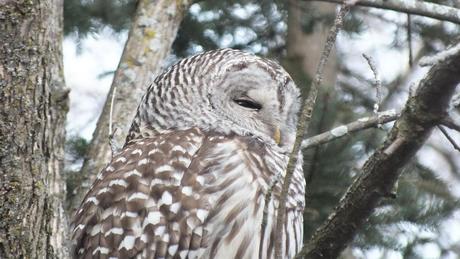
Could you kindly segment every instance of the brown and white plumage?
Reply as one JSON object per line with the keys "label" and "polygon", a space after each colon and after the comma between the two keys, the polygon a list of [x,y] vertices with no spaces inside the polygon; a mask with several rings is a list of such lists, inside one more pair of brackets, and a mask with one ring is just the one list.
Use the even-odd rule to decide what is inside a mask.
{"label": "brown and white plumage", "polygon": [[[299,92],[286,72],[276,63],[239,51],[224,49],[205,53],[182,60],[168,71],[157,78],[142,100],[124,148],[99,175],[75,216],[73,224],[74,257],[82,258],[274,258],[274,239],[283,238],[283,254],[288,258],[292,258],[302,245],[304,196],[305,185],[300,160],[297,165],[289,192],[284,233],[275,233],[276,212],[282,179],[295,135]],[[273,191],[269,203],[265,204],[265,194],[273,186]],[[268,212],[266,224],[262,224],[264,209]]]}

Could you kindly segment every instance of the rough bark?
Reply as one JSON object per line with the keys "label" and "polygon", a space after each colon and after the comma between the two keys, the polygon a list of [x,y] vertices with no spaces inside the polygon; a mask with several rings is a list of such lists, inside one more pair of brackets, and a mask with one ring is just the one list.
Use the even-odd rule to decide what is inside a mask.
{"label": "rough bark", "polygon": [[161,71],[163,62],[169,53],[180,23],[187,11],[190,1],[186,0],[175,1],[159,0],[155,1],[139,0],[129,35],[110,90],[101,115],[99,119],[85,160],[79,175],[78,184],[75,194],[69,202],[72,214],[83,198],[98,172],[108,163],[111,157],[111,148],[109,144],[109,119],[111,102],[114,89],[116,90],[113,106],[113,127],[117,129],[114,138],[115,145],[121,147],[124,143],[125,138],[139,102],[148,85],[153,81],[155,75]]}
{"label": "rough bark", "polygon": [[68,91],[65,87],[63,75],[61,42],[62,38],[63,19],[62,14],[63,0],[39,1],[0,1],[0,180],[0,258],[63,258],[68,255],[64,245],[67,235],[67,224],[62,202],[65,195],[65,186],[61,175],[63,167],[63,149],[65,133],[65,118],[68,107]]}
{"label": "rough bark", "polygon": [[297,258],[336,258],[352,239],[359,228],[364,224],[375,208],[382,199],[395,196],[391,191],[403,167],[415,154],[429,136],[433,128],[442,121],[447,114],[446,110],[456,87],[460,82],[460,52],[448,57],[439,63],[434,65],[420,83],[416,92],[407,102],[404,109],[384,143],[367,161],[362,168],[362,172],[350,187],[326,222],[318,229],[310,241],[306,244]]}

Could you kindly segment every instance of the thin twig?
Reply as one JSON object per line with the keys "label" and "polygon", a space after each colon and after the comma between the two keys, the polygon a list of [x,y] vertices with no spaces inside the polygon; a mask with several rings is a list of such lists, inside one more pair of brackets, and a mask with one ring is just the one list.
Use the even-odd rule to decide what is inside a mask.
{"label": "thin twig", "polygon": [[413,65],[413,57],[412,40],[412,28],[411,15],[409,14],[407,14],[407,36],[409,55],[409,67],[412,67]]}
{"label": "thin twig", "polygon": [[439,125],[437,126],[443,134],[457,151],[460,151],[460,147],[455,141],[448,133],[445,128]]}
{"label": "thin twig", "polygon": [[323,144],[337,139],[349,134],[373,127],[378,127],[378,125],[384,124],[396,120],[400,115],[393,110],[388,110],[390,111],[381,112],[374,116],[361,118],[353,122],[343,125],[336,127],[333,129],[328,131],[309,138],[303,141],[301,146],[302,150],[309,149]]}
{"label": "thin twig", "polygon": [[[304,175],[306,183],[306,187],[304,188],[308,189],[310,187],[308,187],[312,180],[316,171],[318,164],[318,157],[320,153],[320,146],[316,146],[312,151],[312,155],[310,159],[311,163],[307,163],[304,167]],[[319,132],[323,131],[324,125],[329,112],[327,108],[330,108],[329,102],[330,94],[328,91],[323,97],[323,99],[321,103],[321,109],[318,122],[316,125],[316,131]],[[313,131],[313,129],[310,130]]]}
{"label": "thin twig", "polygon": [[382,100],[382,95],[381,90],[382,86],[379,74],[374,61],[370,56],[363,53],[363,57],[365,58],[368,63],[368,64],[374,75],[374,85],[376,89],[376,102],[374,105],[374,113],[377,114],[380,108]]}
{"label": "thin twig", "polygon": [[441,121],[441,124],[449,128],[457,131],[460,132],[460,124],[458,124],[449,117],[447,117]]}
{"label": "thin twig", "polygon": [[111,148],[111,154],[112,158],[117,151],[116,146],[114,142],[114,135],[117,129],[113,130],[113,119],[112,121],[113,115],[113,111],[114,101],[116,94],[117,87],[115,86],[113,89],[113,91],[110,105],[109,122],[109,144]]}
{"label": "thin twig", "polygon": [[[348,1],[344,3],[336,16],[334,24],[329,33],[321,57],[318,67],[307,98],[303,101],[302,109],[297,127],[296,139],[290,156],[288,162],[280,196],[278,210],[277,208],[276,229],[276,233],[283,233],[286,208],[286,204],[287,196],[292,177],[294,171],[302,140],[304,139],[305,132],[308,128],[310,123],[313,110],[315,105],[318,92],[318,88],[322,81],[322,77],[324,69],[331,51],[334,46],[338,33],[342,27],[344,17],[349,11],[351,7],[356,1],[348,2]],[[275,241],[275,258],[279,259],[283,259],[282,250],[282,246],[283,238],[277,238]]]}
{"label": "thin twig", "polygon": [[[453,23],[460,24],[460,9],[444,5],[432,3],[432,2],[409,0],[394,0],[390,1],[386,0],[360,0],[356,5],[362,6],[383,9],[391,10],[399,12],[408,13],[414,15],[418,15],[432,18],[444,21],[448,21]],[[313,1],[339,3],[338,4],[344,3],[344,0],[303,0],[311,2]]]}

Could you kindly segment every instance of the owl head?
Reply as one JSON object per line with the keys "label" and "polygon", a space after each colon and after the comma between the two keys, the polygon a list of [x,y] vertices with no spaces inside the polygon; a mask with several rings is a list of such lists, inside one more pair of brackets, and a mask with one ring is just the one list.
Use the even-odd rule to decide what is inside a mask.
{"label": "owl head", "polygon": [[297,119],[300,103],[300,92],[289,75],[281,66],[274,62],[242,51],[229,49],[220,49],[196,55],[182,60],[173,66],[167,71],[156,78],[154,82],[148,89],[139,106],[128,136],[127,142],[134,139],[150,136],[167,131],[187,129],[193,127],[197,127],[204,131],[253,137],[261,140],[265,143],[278,146],[289,151],[292,147],[295,137]]}

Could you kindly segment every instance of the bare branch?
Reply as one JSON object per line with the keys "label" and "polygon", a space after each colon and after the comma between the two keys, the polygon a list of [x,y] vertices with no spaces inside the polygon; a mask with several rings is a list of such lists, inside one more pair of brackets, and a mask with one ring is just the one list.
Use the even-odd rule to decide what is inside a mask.
{"label": "bare branch", "polygon": [[432,130],[447,114],[448,107],[456,86],[460,83],[460,51],[447,57],[432,67],[425,77],[420,83],[415,95],[409,98],[405,107],[386,140],[365,163],[361,173],[349,188],[333,212],[295,258],[337,258],[340,253],[354,237],[358,229],[362,227],[366,220],[371,214],[382,198],[391,196],[391,191],[404,166],[415,154],[429,136]]}
{"label": "bare branch", "polygon": [[116,130],[117,129],[113,130],[113,110],[114,102],[116,94],[117,86],[115,85],[113,89],[113,91],[110,105],[109,124],[109,142],[111,150],[111,155],[112,159],[114,155],[117,151],[117,148],[114,139],[114,135],[116,132]]}
{"label": "bare branch", "polygon": [[[410,14],[423,16],[445,21],[448,21],[453,23],[460,24],[460,9],[453,7],[423,1],[407,0],[394,0],[390,1],[384,0],[363,0],[356,4],[361,6],[377,8],[391,10]],[[303,0],[306,1],[316,1],[336,3],[342,4],[345,0]]]}
{"label": "bare branch", "polygon": [[114,155],[118,152],[118,148],[115,142],[114,137],[116,133],[118,128],[115,128],[112,133],[109,134],[109,143],[111,150],[111,157],[112,159]]}
{"label": "bare branch", "polygon": [[458,145],[455,141],[442,126],[439,125],[437,126],[443,134],[448,140],[457,151],[460,151],[460,147]]}
{"label": "bare branch", "polygon": [[413,65],[413,56],[412,39],[412,28],[411,15],[409,14],[407,14],[407,38],[409,54],[409,67],[412,67]]}
{"label": "bare branch", "polygon": [[[304,138],[305,132],[309,127],[313,110],[315,105],[319,86],[322,82],[322,75],[329,56],[334,45],[339,31],[342,28],[344,16],[348,13],[351,7],[356,1],[351,2],[345,2],[336,16],[335,22],[328,35],[317,69],[315,76],[310,89],[308,97],[303,102],[302,109],[297,127],[296,139],[293,148],[292,152],[289,158],[284,179],[277,212],[276,225],[277,233],[282,233],[283,231],[287,196],[292,177],[302,141]],[[275,258],[282,259],[283,255],[281,254],[282,242],[282,237],[275,240]]]}
{"label": "bare branch", "polygon": [[446,50],[442,51],[438,53],[433,56],[426,56],[420,59],[422,60],[419,61],[419,65],[423,67],[424,66],[431,66],[443,61],[447,58],[451,56],[452,54],[457,53],[460,51],[460,45],[457,45],[453,47]]}
{"label": "bare branch", "polygon": [[381,90],[382,86],[379,74],[374,61],[370,56],[363,53],[363,57],[365,58],[368,63],[368,64],[374,75],[374,85],[376,89],[376,102],[374,105],[374,113],[377,114],[379,110],[382,101],[382,97]]}
{"label": "bare branch", "polygon": [[385,112],[381,112],[374,116],[361,118],[356,121],[343,125],[337,127],[333,129],[328,131],[309,138],[303,141],[301,147],[303,150],[312,148],[317,146],[334,140],[340,138],[349,134],[373,127],[396,120],[400,115],[393,110],[390,110]]}
{"label": "bare branch", "polygon": [[460,124],[458,124],[449,117],[447,117],[443,120],[442,120],[441,124],[442,124],[447,127],[449,128],[457,131],[460,132]]}

